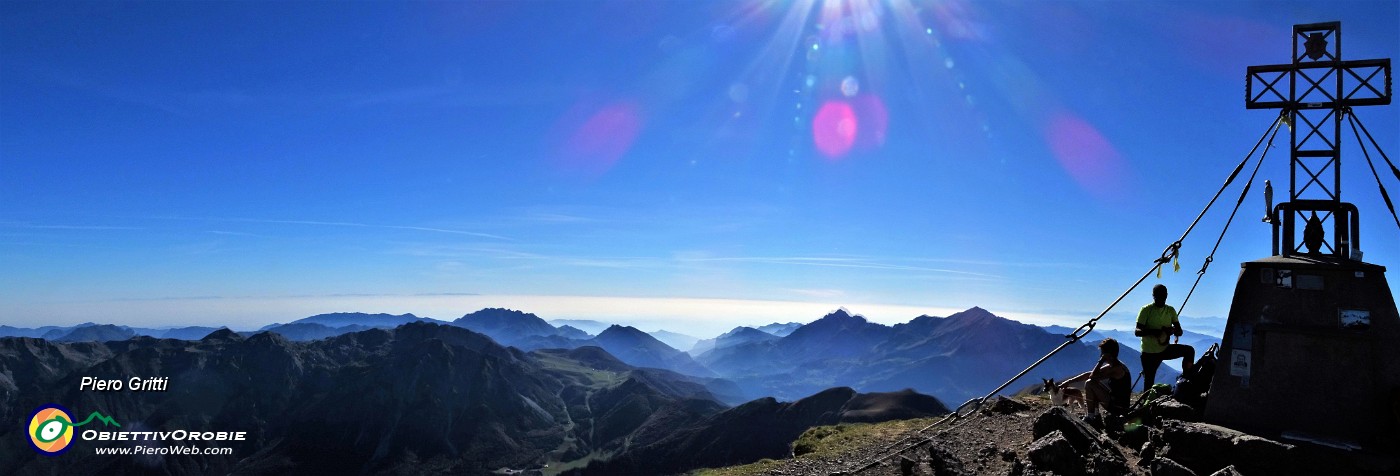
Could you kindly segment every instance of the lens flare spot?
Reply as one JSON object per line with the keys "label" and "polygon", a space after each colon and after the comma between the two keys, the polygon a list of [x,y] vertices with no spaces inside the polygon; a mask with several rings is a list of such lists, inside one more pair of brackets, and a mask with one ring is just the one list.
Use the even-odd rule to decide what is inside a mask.
{"label": "lens flare spot", "polygon": [[1101,199],[1111,200],[1122,195],[1126,186],[1126,167],[1122,158],[1110,142],[1092,125],[1080,118],[1068,113],[1061,113],[1054,116],[1045,130],[1046,139],[1057,161],[1081,188]]}
{"label": "lens flare spot", "polygon": [[861,128],[858,143],[863,147],[875,148],[884,145],[886,139],[889,119],[888,111],[884,102],[878,95],[866,94],[859,97],[854,101]]}
{"label": "lens flare spot", "polygon": [[639,106],[633,102],[623,101],[608,104],[587,115],[565,138],[558,151],[558,159],[561,163],[561,168],[568,172],[590,176],[598,176],[610,170],[632,147],[641,130],[643,123],[642,114]]}
{"label": "lens flare spot", "polygon": [[729,87],[727,94],[731,101],[742,104],[747,101],[749,93],[748,87],[741,83],[735,83]]}
{"label": "lens flare spot", "polygon": [[855,144],[859,129],[858,119],[854,110],[850,104],[844,101],[833,100],[825,103],[819,108],[812,121],[812,127],[814,144],[819,152],[831,159],[839,159],[848,154]]}
{"label": "lens flare spot", "polygon": [[840,87],[843,96],[850,98],[856,96],[859,91],[859,83],[857,79],[852,76],[847,76],[842,81]]}

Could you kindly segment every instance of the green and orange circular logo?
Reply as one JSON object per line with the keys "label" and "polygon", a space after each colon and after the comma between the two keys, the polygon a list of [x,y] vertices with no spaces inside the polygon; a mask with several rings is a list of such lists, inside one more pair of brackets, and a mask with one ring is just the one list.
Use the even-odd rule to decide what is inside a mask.
{"label": "green and orange circular logo", "polygon": [[30,442],[39,453],[51,456],[61,454],[67,450],[74,437],[73,421],[70,410],[60,405],[54,404],[45,404],[36,409],[29,420],[28,431]]}

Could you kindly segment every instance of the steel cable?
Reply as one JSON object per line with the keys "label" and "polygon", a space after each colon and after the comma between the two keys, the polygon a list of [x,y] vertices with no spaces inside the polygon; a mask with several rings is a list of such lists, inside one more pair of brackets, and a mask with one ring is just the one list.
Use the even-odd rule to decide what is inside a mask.
{"label": "steel cable", "polygon": [[[894,456],[902,454],[932,441],[932,437],[925,437],[896,451],[890,450],[907,442],[929,430],[944,424],[956,424],[961,420],[978,411],[985,402],[1068,346],[1076,343],[1092,331],[1098,321],[1115,307],[1143,282],[1162,266],[1178,256],[1183,242],[1221,195],[1237,177],[1244,167],[1268,137],[1270,145],[1281,121],[1286,121],[1287,111],[1282,111],[1279,119],[1272,123],[1261,136],[1252,149],[1234,169],[1221,187],[1187,228],[1180,238],[1165,248],[1161,255],[1144,274],[1099,314],[1066,336],[1067,341],[1057,347],[985,396],[968,400],[947,416],[880,449],[870,461],[860,464],[851,471],[836,471],[832,476],[857,474],[873,467]],[[1254,172],[1258,171],[1257,165]]]}
{"label": "steel cable", "polygon": [[1259,170],[1270,149],[1277,134],[1282,128],[1274,128],[1263,153],[1261,153],[1259,158],[1235,205],[1210,253],[1205,259],[1195,281],[1180,305],[1176,310],[1177,314],[1181,314],[1207,271],[1233,220],[1251,188]]}
{"label": "steel cable", "polygon": [[[1383,199],[1391,214],[1398,228],[1400,228],[1400,216],[1398,216],[1392,201],[1376,170],[1365,143],[1361,139],[1358,129],[1359,120],[1357,120],[1354,114],[1350,114],[1348,109],[1347,117],[1352,126],[1353,131],[1373,174],[1375,178]],[[1396,169],[1394,165],[1375,142],[1367,131],[1367,137],[1371,139],[1373,145],[1391,167],[1397,178],[1400,179],[1400,169]],[[1364,130],[1364,125],[1359,126]]]}

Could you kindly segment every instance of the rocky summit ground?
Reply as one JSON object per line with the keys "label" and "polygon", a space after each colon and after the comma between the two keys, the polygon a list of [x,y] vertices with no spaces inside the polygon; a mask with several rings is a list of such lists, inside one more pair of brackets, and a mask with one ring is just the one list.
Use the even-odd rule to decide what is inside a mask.
{"label": "rocky summit ground", "polygon": [[[916,432],[938,421],[942,417],[899,421],[873,425],[846,425],[813,429],[798,440],[796,452],[803,453],[802,444],[810,445],[805,454],[782,460],[767,460],[748,465],[696,472],[703,476],[775,475],[826,475],[842,473],[875,476],[912,474],[1024,474],[1036,418],[1051,407],[1047,398],[1033,396],[996,401],[985,405],[983,410],[963,418],[951,425],[946,424],[922,433]],[[1137,469],[1138,457],[1120,446],[1116,446],[1123,455],[1125,474],[1149,474]],[[905,448],[925,438],[930,441],[899,454],[885,448]],[[879,464],[856,473],[857,469],[881,457],[885,457]]]}
{"label": "rocky summit ground", "polygon": [[[812,428],[794,443],[794,457],[778,460],[764,460],[753,464],[692,472],[700,476],[815,475],[851,474],[865,476],[920,475],[998,475],[1021,476],[1058,475],[1094,476],[1108,475],[1230,476],[1234,475],[1323,474],[1371,475],[1400,474],[1400,459],[1393,455],[1340,451],[1317,446],[1282,443],[1207,424],[1190,422],[1190,408],[1169,403],[1139,432],[1101,431],[1106,426],[1084,422],[1081,409],[1054,408],[1044,396],[1026,396],[989,402],[982,410],[956,422],[919,433],[939,418]],[[925,443],[895,454],[885,448],[905,448],[926,439]]]}

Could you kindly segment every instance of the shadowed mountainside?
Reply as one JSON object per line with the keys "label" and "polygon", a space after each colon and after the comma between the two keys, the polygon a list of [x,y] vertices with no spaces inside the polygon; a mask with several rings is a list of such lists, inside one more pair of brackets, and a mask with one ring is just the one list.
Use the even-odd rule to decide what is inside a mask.
{"label": "shadowed mountainside", "polygon": [[[271,332],[246,338],[224,329],[197,341],[146,338],[100,343],[57,343],[31,338],[0,338],[0,420],[21,422],[33,408],[54,401],[80,412],[100,411],[122,423],[124,430],[247,431],[249,441],[231,443],[234,455],[192,458],[175,456],[131,458],[97,457],[91,448],[100,443],[78,440],[63,458],[40,457],[29,447],[20,425],[0,428],[0,473],[106,474],[157,471],[168,475],[240,472],[296,472],[341,473],[378,472],[479,473],[504,467],[525,468],[621,452],[642,433],[681,426],[724,410],[705,383],[670,372],[630,367],[595,348],[529,353],[498,345],[486,336],[451,326],[415,323],[389,330],[373,329],[306,343],[293,342]],[[134,376],[169,376],[169,392],[79,392],[78,378],[124,379]]]}
{"label": "shadowed mountainside", "polygon": [[573,474],[588,475],[636,474],[673,474],[704,467],[716,467],[756,461],[765,458],[783,458],[791,453],[790,444],[806,430],[815,426],[849,422],[875,422],[946,414],[949,410],[935,398],[908,390],[891,393],[860,394],[846,386],[826,390],[794,402],[780,402],[772,398],[758,399],[711,416],[689,427],[673,429],[646,442],[638,444],[609,460],[596,462]]}

